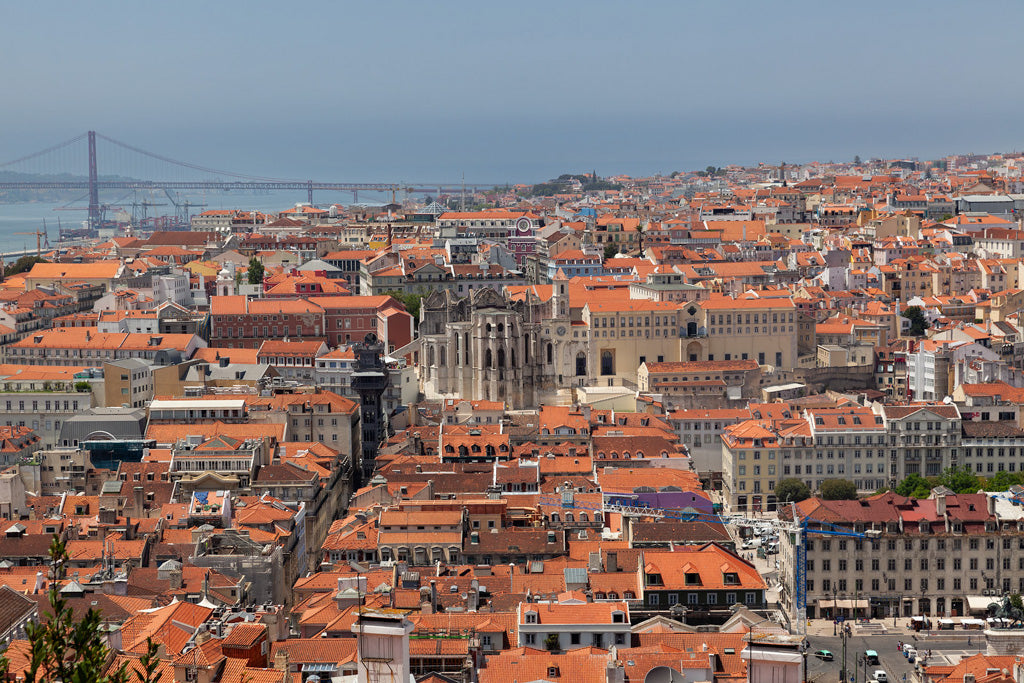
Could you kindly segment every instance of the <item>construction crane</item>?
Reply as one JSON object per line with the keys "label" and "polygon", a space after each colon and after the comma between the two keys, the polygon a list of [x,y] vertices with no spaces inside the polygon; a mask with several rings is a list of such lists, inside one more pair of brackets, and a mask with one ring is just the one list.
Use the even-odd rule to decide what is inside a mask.
{"label": "construction crane", "polygon": [[37,257],[41,257],[42,238],[46,235],[46,232],[37,230],[38,231],[24,232],[16,232],[11,234],[22,235],[35,235],[37,243]]}
{"label": "construction crane", "polygon": [[[796,552],[795,563],[794,600],[796,613],[793,618],[797,623],[797,632],[801,635],[806,635],[806,540],[808,535],[836,536],[859,539],[876,538],[882,532],[875,530],[861,532],[849,530],[830,523],[808,517],[798,518],[795,504],[791,507],[795,522],[790,523],[776,519],[710,514],[685,510],[653,507],[640,504],[627,505],[603,503],[600,507],[583,503],[575,503],[572,491],[564,491],[561,497],[545,496],[538,497],[539,504],[570,509],[580,509],[603,513],[617,513],[626,516],[676,520],[690,522],[700,521],[728,526],[745,526],[770,525],[778,531],[794,535],[793,543]],[[809,527],[810,523],[818,526]]]}

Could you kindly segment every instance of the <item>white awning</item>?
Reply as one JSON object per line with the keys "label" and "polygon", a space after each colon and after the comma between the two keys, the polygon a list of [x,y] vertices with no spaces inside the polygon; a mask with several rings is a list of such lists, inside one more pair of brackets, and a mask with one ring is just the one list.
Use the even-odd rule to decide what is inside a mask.
{"label": "white awning", "polygon": [[974,611],[986,611],[989,605],[998,602],[995,598],[987,596],[966,596],[969,610]]}
{"label": "white awning", "polygon": [[815,602],[819,608],[830,608],[835,605],[838,609],[865,609],[869,607],[869,602],[866,598],[862,600],[840,599],[834,601],[830,599],[820,599]]}

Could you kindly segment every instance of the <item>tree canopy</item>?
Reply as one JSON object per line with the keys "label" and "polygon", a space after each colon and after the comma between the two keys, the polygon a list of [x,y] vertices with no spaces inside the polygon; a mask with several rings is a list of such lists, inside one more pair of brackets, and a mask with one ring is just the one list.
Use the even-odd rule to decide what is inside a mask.
{"label": "tree canopy", "polygon": [[946,469],[939,478],[938,483],[950,489],[955,493],[975,493],[984,488],[985,482],[983,479],[975,475],[967,465],[960,467],[951,467]]}
{"label": "tree canopy", "polygon": [[22,256],[4,269],[4,276],[10,276],[29,271],[37,263],[48,263],[47,260],[37,256]]}
{"label": "tree canopy", "polygon": [[797,478],[788,478],[780,481],[777,485],[775,491],[779,503],[799,502],[810,497],[811,493],[810,489],[805,482]]}
{"label": "tree canopy", "polygon": [[903,311],[902,316],[910,320],[910,326],[907,333],[908,335],[917,337],[924,336],[929,326],[922,309],[917,306],[909,306]]}
{"label": "tree canopy", "polygon": [[[69,559],[65,544],[55,535],[49,550],[50,560],[50,587],[46,596],[52,613],[47,620],[26,624],[26,635],[29,645],[29,661],[24,673],[26,683],[41,683],[51,681],[105,683],[126,683],[129,677],[125,665],[104,676],[109,652],[100,629],[102,619],[99,611],[91,608],[77,621],[72,609],[60,591],[66,576]],[[10,663],[4,659],[4,670]]]}
{"label": "tree canopy", "polygon": [[928,498],[935,487],[944,486],[956,493],[975,493],[981,490],[1002,491],[1017,483],[1024,482],[1024,476],[1020,473],[999,472],[991,479],[987,481],[973,473],[968,466],[946,468],[940,476],[926,478],[914,473],[909,475],[896,486],[895,491],[898,495],[920,499]]}
{"label": "tree canopy", "polygon": [[1024,485],[1024,472],[1015,472],[999,471],[984,484],[984,490],[994,492],[1007,491],[1011,486],[1020,485]]}
{"label": "tree canopy", "polygon": [[249,262],[248,266],[247,277],[248,284],[255,285],[261,284],[264,278],[265,270],[263,265],[256,257],[252,257]]}
{"label": "tree canopy", "polygon": [[857,499],[857,490],[856,485],[852,481],[844,479],[826,479],[820,486],[820,494],[823,499],[828,500],[853,500]]}
{"label": "tree canopy", "polygon": [[909,475],[898,484],[895,491],[900,496],[916,498],[927,498],[932,488],[932,483],[918,474],[914,473]]}
{"label": "tree canopy", "polygon": [[418,324],[419,316],[423,295],[417,294],[406,293],[395,290],[389,290],[384,293],[392,297],[402,303],[406,309]]}

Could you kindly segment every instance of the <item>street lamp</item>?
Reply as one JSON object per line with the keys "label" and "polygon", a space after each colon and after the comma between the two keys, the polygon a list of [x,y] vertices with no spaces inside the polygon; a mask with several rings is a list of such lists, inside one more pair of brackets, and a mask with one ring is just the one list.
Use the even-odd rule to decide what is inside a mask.
{"label": "street lamp", "polygon": [[842,667],[840,671],[840,683],[846,683],[847,673],[847,632],[845,628],[840,630],[840,634],[842,645]]}
{"label": "street lamp", "polygon": [[833,622],[834,630],[833,635],[836,636],[837,634],[838,615],[837,610],[837,586],[835,582],[833,582],[832,587],[833,596],[832,611]]}

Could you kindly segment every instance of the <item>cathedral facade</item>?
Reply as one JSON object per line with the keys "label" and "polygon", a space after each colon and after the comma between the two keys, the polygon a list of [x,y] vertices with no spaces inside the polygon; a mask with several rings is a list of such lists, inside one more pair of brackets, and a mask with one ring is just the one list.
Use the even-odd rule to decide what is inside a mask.
{"label": "cathedral facade", "polygon": [[420,330],[422,345],[420,356],[420,388],[427,398],[458,397],[473,400],[503,401],[512,410],[535,407],[545,401],[558,401],[560,389],[588,383],[587,338],[585,333],[573,332],[568,313],[568,299],[565,280],[555,281],[551,297],[544,301],[530,290],[514,298],[484,287],[463,298],[446,291],[436,291],[422,300]]}

